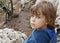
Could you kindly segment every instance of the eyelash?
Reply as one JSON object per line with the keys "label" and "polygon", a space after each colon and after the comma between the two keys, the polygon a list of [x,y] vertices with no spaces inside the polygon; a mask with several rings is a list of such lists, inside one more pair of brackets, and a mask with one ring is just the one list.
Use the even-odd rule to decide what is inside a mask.
{"label": "eyelash", "polygon": [[40,19],[40,17],[36,17],[39,19]]}
{"label": "eyelash", "polygon": [[[40,19],[39,15],[38,17],[37,15],[36,18]],[[30,16],[33,17],[35,16]]]}
{"label": "eyelash", "polygon": [[30,16],[33,17],[35,16]]}

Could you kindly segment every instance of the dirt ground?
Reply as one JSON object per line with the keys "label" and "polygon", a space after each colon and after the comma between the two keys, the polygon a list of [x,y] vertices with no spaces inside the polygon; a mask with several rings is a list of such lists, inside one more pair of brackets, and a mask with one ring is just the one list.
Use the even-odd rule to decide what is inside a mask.
{"label": "dirt ground", "polygon": [[30,26],[30,21],[29,23],[30,15],[29,11],[22,11],[19,15],[19,17],[15,18],[13,18],[9,21],[8,22],[6,25],[5,23],[6,27],[12,28],[19,31],[23,32],[28,36],[29,36],[32,30]]}

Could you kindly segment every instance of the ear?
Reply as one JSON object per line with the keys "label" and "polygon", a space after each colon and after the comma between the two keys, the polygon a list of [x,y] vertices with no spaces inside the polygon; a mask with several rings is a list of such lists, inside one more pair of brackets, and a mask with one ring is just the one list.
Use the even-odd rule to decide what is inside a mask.
{"label": "ear", "polygon": [[49,24],[47,19],[46,21],[46,25]]}
{"label": "ear", "polygon": [[46,25],[50,24],[46,22]]}

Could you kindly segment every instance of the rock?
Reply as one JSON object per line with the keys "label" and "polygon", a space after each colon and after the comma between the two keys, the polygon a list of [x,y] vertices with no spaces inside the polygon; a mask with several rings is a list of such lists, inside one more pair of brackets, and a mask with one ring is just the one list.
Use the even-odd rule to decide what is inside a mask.
{"label": "rock", "polygon": [[[60,26],[60,16],[57,17],[55,22],[57,22],[55,24]],[[59,28],[60,28],[60,27],[59,26]]]}
{"label": "rock", "polygon": [[59,33],[60,35],[60,17],[59,15],[56,19],[55,23],[56,27],[55,29],[58,35]]}
{"label": "rock", "polygon": [[57,0],[58,5],[57,10],[57,16],[60,16],[60,0]]}
{"label": "rock", "polygon": [[57,43],[60,43],[60,35],[58,35],[57,38]]}
{"label": "rock", "polygon": [[13,6],[14,9],[13,12],[19,14],[21,11],[21,6],[19,1],[18,3],[17,3],[14,5]]}
{"label": "rock", "polygon": [[0,43],[22,43],[27,37],[25,34],[18,31],[16,31],[13,29],[7,28],[3,28],[5,29],[0,29]]}

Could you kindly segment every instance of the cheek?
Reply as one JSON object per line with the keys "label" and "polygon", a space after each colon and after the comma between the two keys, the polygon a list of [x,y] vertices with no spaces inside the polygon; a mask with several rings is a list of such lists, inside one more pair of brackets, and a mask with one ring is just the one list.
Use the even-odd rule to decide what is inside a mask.
{"label": "cheek", "polygon": [[36,20],[36,24],[42,24],[44,22],[41,20]]}
{"label": "cheek", "polygon": [[30,23],[32,23],[32,18],[30,18]]}
{"label": "cheek", "polygon": [[45,20],[36,20],[36,23],[35,23],[37,26],[41,26],[46,24]]}

